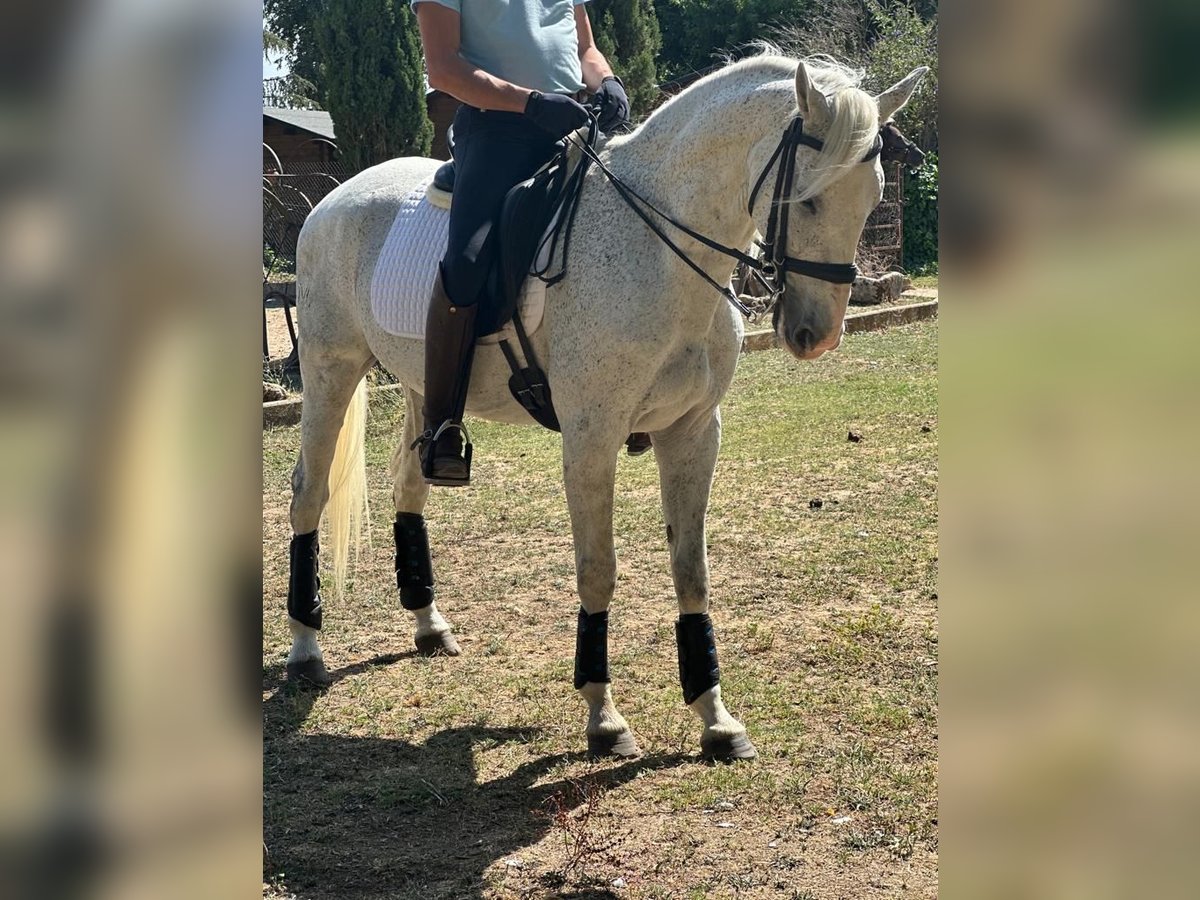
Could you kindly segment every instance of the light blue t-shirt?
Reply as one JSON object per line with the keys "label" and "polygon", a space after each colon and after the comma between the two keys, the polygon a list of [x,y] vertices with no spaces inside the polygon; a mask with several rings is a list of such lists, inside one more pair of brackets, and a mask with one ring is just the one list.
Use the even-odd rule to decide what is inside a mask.
{"label": "light blue t-shirt", "polygon": [[433,2],[459,13],[461,17],[460,55],[481,70],[517,85],[544,92],[574,93],[584,89],[578,47],[578,40],[573,8],[587,0],[410,0],[414,9],[421,2]]}

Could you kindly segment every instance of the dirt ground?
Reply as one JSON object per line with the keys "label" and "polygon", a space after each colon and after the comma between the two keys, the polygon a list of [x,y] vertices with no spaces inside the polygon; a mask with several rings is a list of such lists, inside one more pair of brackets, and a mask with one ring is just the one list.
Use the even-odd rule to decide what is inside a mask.
{"label": "dirt ground", "polygon": [[470,489],[433,491],[427,511],[441,610],[454,625],[464,655],[430,660],[412,654],[411,621],[395,600],[387,462],[403,407],[383,397],[373,401],[367,444],[373,528],[344,599],[325,594],[322,646],[336,682],[322,694],[285,685],[288,476],[299,444],[296,427],[264,432],[263,786],[264,792],[264,897],[281,898],[554,898],[782,898],[792,900],[935,897],[937,893],[937,322],[926,322],[885,332],[849,335],[838,352],[805,365],[776,350],[745,355],[723,410],[723,443],[708,519],[712,601],[726,703],[748,728],[761,756],[743,765],[708,765],[698,758],[699,725],[681,702],[674,642],[675,605],[653,456],[620,459],[614,525],[620,572],[609,625],[613,694],[644,750],[634,761],[591,763],[584,758],[584,706],[571,687],[575,621],[574,564],[557,436],[543,430],[471,423],[477,458]]}
{"label": "dirt ground", "polygon": [[[267,342],[269,350],[269,360],[274,361],[286,358],[291,353],[292,345],[283,309],[266,309],[267,323]],[[296,312],[293,308],[292,313],[294,323]]]}

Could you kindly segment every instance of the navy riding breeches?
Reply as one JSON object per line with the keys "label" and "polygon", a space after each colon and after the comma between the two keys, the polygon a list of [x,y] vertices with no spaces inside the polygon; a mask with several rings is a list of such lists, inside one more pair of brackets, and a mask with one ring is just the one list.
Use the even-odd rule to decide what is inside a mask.
{"label": "navy riding breeches", "polygon": [[485,290],[487,278],[496,254],[496,245],[491,233],[506,194],[516,184],[530,177],[556,153],[557,144],[551,136],[521,114],[497,111],[482,111],[464,104],[457,112],[454,121],[455,184],[450,216],[448,248],[443,263],[444,287],[452,303],[463,306],[492,301]]}

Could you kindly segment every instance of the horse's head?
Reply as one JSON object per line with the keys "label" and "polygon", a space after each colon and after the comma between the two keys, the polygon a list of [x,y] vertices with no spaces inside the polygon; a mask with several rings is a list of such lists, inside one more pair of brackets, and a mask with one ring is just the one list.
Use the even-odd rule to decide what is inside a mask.
{"label": "horse's head", "polygon": [[[854,78],[843,69],[799,62],[795,78],[796,105],[804,141],[791,149],[796,159],[790,192],[781,187],[778,195],[788,207],[783,228],[775,227],[780,252],[796,260],[838,264],[851,264],[868,216],[882,198],[884,176],[876,142],[881,127],[905,104],[928,69],[921,67],[875,98],[856,87]],[[774,308],[773,326],[780,339],[797,358],[814,359],[840,344],[851,284],[839,282],[851,277],[846,271],[829,273],[830,280],[794,269],[786,274],[784,291]],[[787,170],[781,158],[755,199],[752,213],[758,230],[767,235],[776,180]],[[769,164],[772,153],[779,145],[779,134],[772,134],[754,147],[749,160],[752,186]]]}

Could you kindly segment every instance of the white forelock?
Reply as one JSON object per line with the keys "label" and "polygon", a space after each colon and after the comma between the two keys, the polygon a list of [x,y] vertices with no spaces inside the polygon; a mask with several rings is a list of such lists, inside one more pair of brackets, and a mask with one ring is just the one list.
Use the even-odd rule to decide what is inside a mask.
{"label": "white forelock", "polygon": [[[844,175],[848,168],[859,163],[873,145],[879,128],[878,107],[874,98],[860,87],[864,74],[825,55],[803,58],[810,80],[828,98],[833,117],[824,133],[814,132],[825,143],[801,188],[791,199],[803,200],[815,197]],[[759,42],[759,53],[729,64],[699,80],[656,110],[638,131],[650,134],[673,118],[677,109],[688,105],[697,97],[716,99],[728,93],[739,93],[743,95],[774,82],[794,82],[799,60],[781,55],[776,46]],[[779,122],[780,135],[790,119],[799,113],[794,102],[786,117]],[[612,149],[636,140],[635,136],[610,142]],[[660,129],[668,135],[675,129]]]}
{"label": "white forelock", "polygon": [[826,57],[815,57],[803,60],[810,79],[830,101],[833,118],[825,135],[819,135],[825,142],[813,169],[814,176],[794,199],[804,200],[818,195],[844,174],[848,168],[858,164],[873,146],[879,128],[877,103],[872,95],[859,88],[864,74]]}

